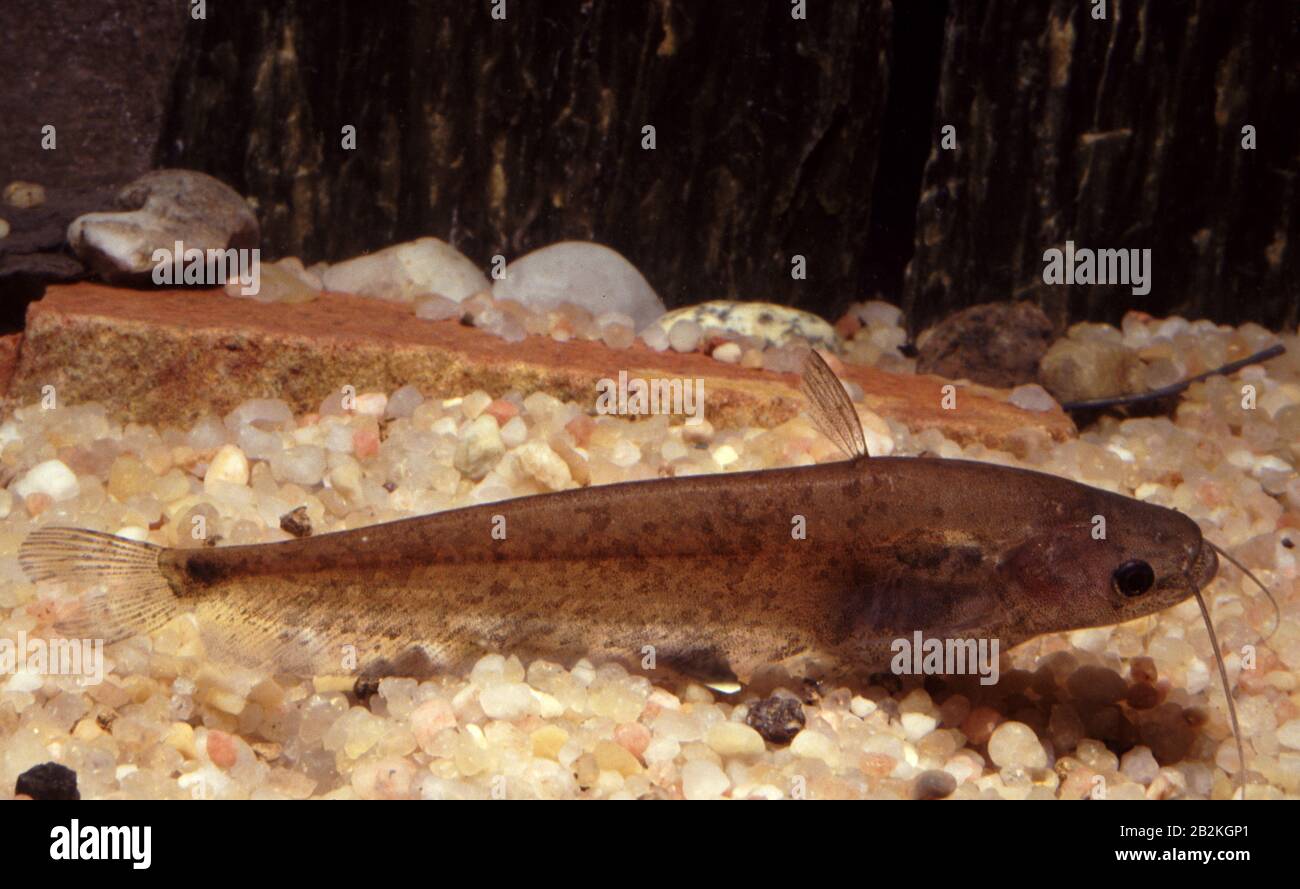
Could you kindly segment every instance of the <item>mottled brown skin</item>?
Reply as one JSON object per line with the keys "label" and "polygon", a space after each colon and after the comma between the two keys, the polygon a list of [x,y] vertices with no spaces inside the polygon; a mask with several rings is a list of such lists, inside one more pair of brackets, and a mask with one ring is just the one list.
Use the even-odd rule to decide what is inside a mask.
{"label": "mottled brown skin", "polygon": [[[344,646],[355,646],[359,666],[418,673],[391,663],[421,645],[431,669],[458,669],[488,650],[569,661],[584,656],[639,665],[650,645],[659,664],[702,678],[746,680],[764,665],[781,664],[794,671],[834,672],[885,666],[891,642],[919,630],[930,637],[999,638],[1004,648],[1042,633],[1121,622],[1168,608],[1210,581],[1218,564],[1193,521],[1176,512],[1050,476],[974,462],[917,458],[866,458],[819,466],[616,484],[517,499],[276,544],[162,551],[160,564],[173,590],[210,622],[230,631],[235,653],[297,670],[336,673],[349,667]],[[1127,599],[1112,584],[1113,569],[1130,558],[1150,562],[1157,582],[1147,594]],[[1106,540],[1093,539],[1093,516],[1106,517]],[[494,516],[505,517],[506,540],[493,539]],[[792,537],[796,514],[806,519],[806,540]]]}

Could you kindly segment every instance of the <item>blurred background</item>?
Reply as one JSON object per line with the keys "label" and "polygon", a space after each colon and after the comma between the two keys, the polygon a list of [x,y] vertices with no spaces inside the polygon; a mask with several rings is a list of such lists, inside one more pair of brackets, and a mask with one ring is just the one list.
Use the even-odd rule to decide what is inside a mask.
{"label": "blurred background", "polygon": [[[835,317],[848,303],[877,296],[904,306],[914,331],[965,305],[1016,298],[1036,301],[1058,326],[1082,319],[1116,321],[1129,309],[1280,327],[1297,323],[1300,234],[1300,5],[1290,0],[1106,0],[1101,21],[1091,0],[919,0],[807,1],[805,20],[794,19],[790,0],[507,0],[505,21],[492,18],[493,0],[434,0],[393,3],[217,0],[195,21],[192,3],[161,0],[6,0],[0,7],[0,178],[44,184],[48,197],[41,207],[4,211],[12,232],[0,242],[0,325],[21,330],[24,307],[50,283],[86,274],[62,240],[72,217],[108,206],[116,189],[152,167],[183,167],[209,172],[247,196],[259,212],[264,259],[336,260],[424,235],[440,236],[482,265],[566,238],[610,244],[637,265],[670,307],[721,298],[774,301]],[[1042,252],[1069,239],[1081,246],[1153,249],[1153,289],[1139,298],[1126,287],[1044,287]],[[41,128],[57,127],[57,151],[41,150]],[[941,127],[954,126],[956,149],[940,149]],[[356,150],[340,146],[344,125],[356,126]],[[806,256],[806,280],[789,274],[795,254]],[[1245,126],[1255,127],[1257,148],[1242,148]],[[654,150],[643,146],[646,125],[654,126]]]}

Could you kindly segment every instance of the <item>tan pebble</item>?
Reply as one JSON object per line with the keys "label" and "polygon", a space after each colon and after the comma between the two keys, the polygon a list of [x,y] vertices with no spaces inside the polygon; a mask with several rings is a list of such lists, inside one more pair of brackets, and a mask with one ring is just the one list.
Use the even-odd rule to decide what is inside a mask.
{"label": "tan pebble", "polygon": [[313,687],[317,694],[324,694],[330,692],[351,692],[357,683],[355,677],[343,676],[315,676],[313,680]]}
{"label": "tan pebble", "polygon": [[530,734],[530,739],[533,756],[540,758],[556,759],[559,752],[569,738],[568,732],[557,726],[549,725],[538,729]]}
{"label": "tan pebble", "polygon": [[87,717],[79,721],[72,732],[72,736],[79,740],[86,741],[90,741],[104,734],[103,730],[99,725],[96,719]]}
{"label": "tan pebble", "polygon": [[219,448],[212,459],[204,476],[205,489],[211,493],[212,485],[219,482],[241,485],[247,485],[250,475],[249,461],[240,448],[232,444],[225,444]]}
{"label": "tan pebble", "polygon": [[246,699],[240,695],[218,688],[208,688],[202,694],[202,699],[213,708],[235,716],[241,714],[247,705]]}
{"label": "tan pebble", "polygon": [[162,738],[165,745],[177,750],[188,759],[198,759],[199,752],[194,745],[194,727],[187,723],[172,723]]}
{"label": "tan pebble", "polygon": [[42,492],[39,492],[28,495],[24,500],[24,505],[30,516],[34,517],[38,516],[52,505],[53,499],[47,494]]}
{"label": "tan pebble", "polygon": [[149,492],[156,481],[156,474],[137,457],[130,454],[123,454],[114,461],[109,471],[108,490],[111,496],[123,503],[133,498]]}
{"label": "tan pebble", "polygon": [[601,771],[615,771],[626,777],[637,774],[643,771],[643,767],[636,757],[623,747],[610,741],[599,741],[596,746],[594,753],[597,766]]}
{"label": "tan pebble", "polygon": [[0,239],[7,237],[11,229],[9,223],[1,217],[0,219]]}
{"label": "tan pebble", "polygon": [[40,184],[26,181],[16,180],[7,184],[3,191],[3,198],[5,203],[15,208],[26,209],[38,207],[44,204],[46,199],[45,188]]}
{"label": "tan pebble", "polygon": [[706,735],[706,743],[721,756],[744,756],[761,754],[765,751],[766,745],[761,735],[751,727],[743,723],[729,721],[714,723],[709,729]]}
{"label": "tan pebble", "polygon": [[986,706],[978,706],[971,710],[961,724],[961,730],[972,745],[979,746],[987,742],[997,724],[1001,719],[1001,715],[995,710]]}
{"label": "tan pebble", "polygon": [[859,759],[859,767],[863,773],[877,777],[885,777],[891,774],[898,765],[897,760],[887,754],[879,753],[866,753]]}
{"label": "tan pebble", "polygon": [[271,742],[259,742],[251,744],[251,747],[255,754],[261,759],[268,762],[276,760],[282,755],[283,749],[282,744]]}

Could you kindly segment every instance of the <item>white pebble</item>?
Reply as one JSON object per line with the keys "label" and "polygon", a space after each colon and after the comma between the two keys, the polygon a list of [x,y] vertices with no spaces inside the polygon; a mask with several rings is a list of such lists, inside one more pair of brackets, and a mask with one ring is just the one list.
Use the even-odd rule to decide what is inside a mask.
{"label": "white pebble", "polygon": [[454,466],[466,476],[475,480],[480,480],[495,466],[505,452],[505,448],[496,419],[489,414],[481,414],[467,425],[458,444],[454,457]]}
{"label": "white pebble", "polygon": [[657,325],[652,325],[641,332],[639,336],[646,346],[656,351],[662,352],[668,349],[670,345],[667,333],[662,328]]}
{"label": "white pebble", "polygon": [[491,396],[480,390],[472,393],[464,398],[460,405],[461,411],[467,419],[473,420],[480,416],[492,402]]}
{"label": "white pebble", "polygon": [[247,399],[225,417],[225,425],[232,430],[256,423],[270,425],[285,425],[293,423],[293,413],[287,402],[279,399],[263,399]]}
{"label": "white pebble", "polygon": [[1047,764],[1046,752],[1038,738],[1030,727],[1021,722],[1009,721],[998,726],[989,738],[988,745],[989,756],[998,767],[1044,768]]}
{"label": "white pebble", "polygon": [[1120,771],[1126,776],[1145,786],[1154,781],[1160,770],[1159,765],[1148,747],[1140,746],[1133,748],[1123,755],[1121,759]]}
{"label": "white pebble", "polygon": [[32,693],[37,691],[43,687],[45,679],[38,673],[22,669],[13,674],[0,689],[6,692],[20,692]]}
{"label": "white pebble", "polygon": [[325,453],[322,448],[311,445],[303,445],[285,450],[271,458],[270,465],[273,477],[279,482],[288,482],[304,486],[312,486],[320,483],[325,471]]}
{"label": "white pebble", "polygon": [[727,444],[716,448],[712,453],[713,460],[721,467],[725,467],[734,463],[739,459],[739,455],[731,445]]}
{"label": "white pebble", "polygon": [[412,385],[406,385],[395,391],[388,401],[386,409],[386,415],[391,418],[409,417],[414,413],[415,409],[423,403],[424,399],[418,388]]}
{"label": "white pebble", "polygon": [[460,317],[465,312],[460,303],[438,295],[432,295],[417,302],[415,309],[416,317],[425,320],[441,321]]}
{"label": "white pebble", "polygon": [[1276,734],[1278,742],[1289,749],[1300,750],[1300,719],[1293,719],[1285,723],[1278,728]]}
{"label": "white pebble", "polygon": [[715,764],[706,760],[694,760],[685,764],[682,769],[683,794],[687,800],[705,800],[718,798],[731,786],[730,778]]}
{"label": "white pebble", "polygon": [[224,482],[243,486],[248,483],[250,475],[249,463],[244,453],[236,445],[226,444],[220,447],[210,463],[204,477],[205,490],[210,493],[214,482]]}
{"label": "white pebble", "polygon": [[539,709],[539,705],[530,688],[525,682],[500,682],[481,690],[479,697],[480,705],[487,716],[494,719],[511,720],[520,718]]}
{"label": "white pebble", "polygon": [[732,342],[728,342],[720,345],[712,351],[712,357],[716,360],[726,363],[736,363],[740,360],[742,353],[741,347],[736,343]]}
{"label": "white pebble", "polygon": [[871,700],[861,696],[854,696],[850,703],[850,711],[856,716],[860,718],[865,718],[877,710],[877,705]]}
{"label": "white pebble", "polygon": [[917,712],[906,712],[901,715],[900,720],[904,732],[909,739],[914,741],[919,740],[933,731],[937,725],[937,719],[929,714]]}
{"label": "white pebble", "polygon": [[820,760],[833,765],[836,759],[836,748],[833,740],[827,736],[811,729],[804,729],[797,734],[790,745],[790,751],[798,756]]}
{"label": "white pebble", "polygon": [[533,441],[524,444],[515,451],[516,458],[524,472],[548,490],[557,491],[570,487],[573,483],[571,472],[567,464],[545,442]]}
{"label": "white pebble", "polygon": [[641,449],[634,443],[626,439],[619,439],[613,449],[609,459],[618,467],[629,468],[641,460]]}
{"label": "white pebble", "polygon": [[509,419],[505,424],[500,427],[500,434],[503,444],[508,448],[515,448],[527,441],[528,430],[527,425],[523,419],[518,415]]}
{"label": "white pebble", "polygon": [[38,464],[12,485],[13,492],[23,498],[38,493],[46,494],[55,502],[73,499],[80,493],[80,487],[77,477],[68,466],[58,459],[51,459]]}
{"label": "white pebble", "polygon": [[388,400],[387,395],[381,392],[370,392],[358,395],[355,400],[354,410],[358,414],[377,417],[384,416]]}
{"label": "white pebble", "polygon": [[865,302],[858,310],[858,318],[865,324],[871,326],[891,327],[900,326],[902,319],[902,310],[892,304],[878,300],[873,300]]}
{"label": "white pebble", "polygon": [[702,331],[699,325],[693,321],[682,319],[674,323],[668,333],[668,342],[673,350],[679,352],[694,352],[698,346],[702,335]]}
{"label": "white pebble", "polygon": [[1053,410],[1057,404],[1055,400],[1047,391],[1037,384],[1024,384],[1014,388],[1008,396],[1008,401],[1021,409],[1028,411],[1040,412]]}

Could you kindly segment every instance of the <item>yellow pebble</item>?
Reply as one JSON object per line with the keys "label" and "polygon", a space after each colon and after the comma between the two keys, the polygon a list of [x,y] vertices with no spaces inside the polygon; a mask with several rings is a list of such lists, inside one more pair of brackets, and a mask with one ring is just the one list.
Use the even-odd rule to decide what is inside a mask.
{"label": "yellow pebble", "polygon": [[349,692],[353,690],[356,682],[355,677],[343,676],[316,676],[313,680],[313,685],[316,693],[321,694],[332,692]]}
{"label": "yellow pebble", "polygon": [[203,692],[202,700],[213,708],[232,715],[240,715],[247,705],[246,699],[239,695],[221,689],[211,688]]}
{"label": "yellow pebble", "polygon": [[197,751],[195,745],[195,733],[193,727],[187,723],[181,722],[173,722],[164,737],[164,743],[191,759],[197,758]]}
{"label": "yellow pebble", "polygon": [[631,753],[621,746],[609,741],[599,741],[595,749],[595,757],[598,768],[602,771],[614,771],[626,777],[640,773],[643,769],[639,761]]}
{"label": "yellow pebble", "polygon": [[74,738],[84,741],[90,741],[104,734],[103,730],[99,725],[96,719],[92,718],[84,718],[78,722],[72,733]]}
{"label": "yellow pebble", "polygon": [[108,491],[118,502],[125,502],[134,497],[149,493],[157,479],[153,472],[135,456],[130,454],[123,454],[114,461],[109,473]]}
{"label": "yellow pebble", "polygon": [[556,759],[559,751],[568,740],[570,734],[562,728],[552,725],[547,725],[531,733],[530,737],[533,755],[540,758]]}

